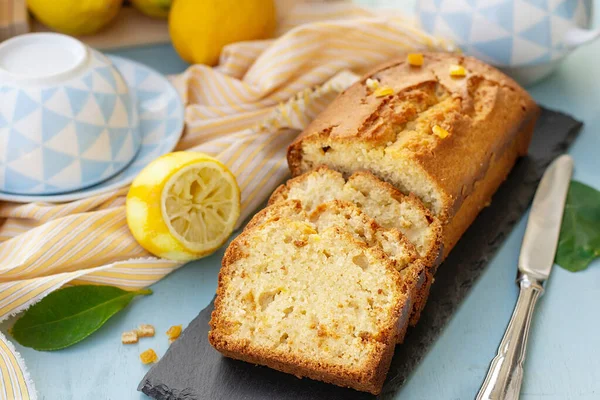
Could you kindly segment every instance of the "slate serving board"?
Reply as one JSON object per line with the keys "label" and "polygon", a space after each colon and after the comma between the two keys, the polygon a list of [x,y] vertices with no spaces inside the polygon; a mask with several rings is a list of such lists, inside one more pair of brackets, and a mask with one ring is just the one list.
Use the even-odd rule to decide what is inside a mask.
{"label": "slate serving board", "polygon": [[[385,385],[379,399],[390,399],[426,353],[499,246],[528,207],[543,172],[549,163],[557,156],[565,152],[580,130],[582,123],[563,113],[543,109],[534,134],[529,156],[519,160],[507,180],[494,196],[491,206],[482,211],[439,269],[428,302],[417,327],[410,330],[403,344],[397,347]],[[373,399],[374,396],[307,379],[301,379],[263,367],[225,358],[211,347],[207,338],[209,328],[208,324],[213,307],[212,303],[192,321],[179,339],[171,345],[164,357],[149,371],[138,386],[138,390],[158,400],[209,400],[260,400],[264,399],[277,400],[348,400]]]}

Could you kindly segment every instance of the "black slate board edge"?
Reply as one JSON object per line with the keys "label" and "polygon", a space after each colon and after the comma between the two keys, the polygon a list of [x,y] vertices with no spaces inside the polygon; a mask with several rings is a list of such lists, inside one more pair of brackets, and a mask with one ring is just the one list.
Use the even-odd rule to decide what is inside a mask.
{"label": "black slate board edge", "polygon": [[[578,134],[582,123],[563,113],[543,108],[530,148],[530,155],[518,161],[507,180],[494,196],[491,206],[482,211],[439,269],[426,307],[417,326],[410,330],[403,344],[398,346],[385,384],[379,399],[391,399],[439,335],[489,261],[528,207],[544,170],[554,158],[566,151]],[[223,357],[210,346],[207,339],[208,325],[213,306],[212,301],[189,325],[178,340],[173,343],[163,358],[149,370],[138,386],[138,390],[158,400],[189,400],[193,399],[228,400],[283,399],[288,400],[342,400],[374,399],[371,395],[307,379],[301,379],[263,367],[253,365]]]}

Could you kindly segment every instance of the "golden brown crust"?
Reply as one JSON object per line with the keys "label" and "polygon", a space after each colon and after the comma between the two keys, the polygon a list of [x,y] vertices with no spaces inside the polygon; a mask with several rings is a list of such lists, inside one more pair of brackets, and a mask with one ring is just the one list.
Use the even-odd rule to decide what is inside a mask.
{"label": "golden brown crust", "polygon": [[[426,53],[424,67],[417,68],[408,66],[404,58],[392,61],[378,68],[368,76],[379,80],[382,85],[393,88],[396,98],[416,96],[415,101],[429,105],[428,93],[432,91],[430,85],[439,85],[451,94],[448,107],[433,115],[437,120],[429,122],[440,124],[453,133],[444,140],[436,140],[434,148],[421,151],[416,147],[410,156],[414,165],[438,188],[443,205],[438,215],[444,224],[449,222],[464,200],[474,189],[475,182],[483,178],[487,171],[491,155],[502,153],[504,149],[515,137],[523,125],[536,118],[539,109],[529,95],[511,79],[495,69],[473,58],[443,53]],[[386,125],[389,119],[399,118],[404,122],[411,119],[413,110],[401,110],[400,114],[390,108],[393,98],[370,95],[365,83],[366,77],[347,89],[322,113],[311,124],[288,149],[288,162],[294,177],[303,172],[307,166],[302,165],[303,143],[331,143],[360,144],[377,148],[384,148],[396,137],[394,129]],[[448,69],[451,64],[461,64],[469,71],[465,79],[456,79],[449,76]],[[471,162],[463,162],[467,156]]]}
{"label": "golden brown crust", "polygon": [[[292,354],[278,354],[267,349],[255,346],[247,340],[238,340],[227,337],[228,328],[230,324],[223,312],[223,300],[235,261],[248,256],[243,249],[250,246],[249,238],[265,224],[277,223],[280,219],[273,219],[246,229],[231,242],[224,255],[218,281],[218,288],[210,323],[209,341],[213,347],[226,356],[265,366],[301,377],[305,377],[376,394],[381,391],[393,354],[395,345],[399,337],[406,331],[409,300],[411,293],[404,292],[390,312],[389,319],[390,325],[383,327],[376,338],[376,349],[363,370],[353,370],[336,365],[325,366],[321,361],[299,357]],[[399,272],[394,269],[380,249],[368,247],[364,242],[356,240],[346,232],[339,228],[333,228],[336,234],[346,241],[352,241],[354,245],[370,253],[379,260],[392,278],[398,288],[409,288]],[[286,224],[292,223],[291,219],[281,218],[281,223]]]}
{"label": "golden brown crust", "polygon": [[447,257],[449,253],[483,208],[489,205],[494,194],[507,177],[518,158],[527,154],[527,150],[532,137],[535,125],[535,120],[531,120],[515,138],[506,150],[498,157],[493,160],[484,178],[477,182],[474,191],[465,200],[463,204],[449,224],[444,227],[444,247],[443,258]]}
{"label": "golden brown crust", "polygon": [[409,322],[409,326],[413,327],[416,326],[420,318],[421,314],[425,307],[427,302],[431,287],[434,281],[434,277],[429,271],[425,270],[422,275],[419,276],[419,282],[418,289],[413,300],[414,301],[414,305],[411,311]]}
{"label": "golden brown crust", "polygon": [[[489,204],[493,195],[509,174],[518,157],[525,155],[532,137],[536,120],[532,120],[517,136],[505,151],[502,156],[492,162],[486,175],[476,186],[473,192],[465,200],[453,219],[444,229],[444,250],[439,259],[445,259],[449,253],[483,208]],[[409,322],[409,326],[415,326],[419,320],[422,312],[425,307],[431,286],[434,281],[433,273],[427,273],[423,286],[417,292],[414,299],[415,305],[413,306]]]}
{"label": "golden brown crust", "polygon": [[308,220],[308,215],[304,209],[300,200],[293,199],[289,200],[285,200],[278,203],[268,205],[268,206],[261,210],[253,216],[244,229],[251,229],[269,220],[276,220],[282,217],[287,217],[292,213],[297,215],[299,220]]}
{"label": "golden brown crust", "polygon": [[323,368],[319,363],[297,358],[291,355],[284,357],[275,356],[267,350],[263,351],[256,351],[252,349],[245,343],[233,343],[212,329],[209,333],[209,341],[214,348],[227,357],[259,365],[263,365],[276,370],[294,375],[299,378],[305,377],[333,384],[338,386],[351,388],[360,391],[368,392],[376,395],[380,393],[395,349],[393,345],[382,347],[379,359],[371,361],[373,366],[370,373],[352,373],[341,369],[331,368]]}

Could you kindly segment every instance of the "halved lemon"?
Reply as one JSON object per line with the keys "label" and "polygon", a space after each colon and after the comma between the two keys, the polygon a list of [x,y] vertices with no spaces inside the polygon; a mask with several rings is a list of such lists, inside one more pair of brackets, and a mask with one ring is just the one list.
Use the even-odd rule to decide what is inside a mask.
{"label": "halved lemon", "polygon": [[131,232],[140,245],[156,256],[173,260],[186,261],[196,259],[214,252],[228,239],[234,228],[240,213],[240,191],[234,176],[221,162],[205,154],[194,152],[173,152],[158,158],[143,169],[133,182],[127,195],[126,206],[127,223]]}

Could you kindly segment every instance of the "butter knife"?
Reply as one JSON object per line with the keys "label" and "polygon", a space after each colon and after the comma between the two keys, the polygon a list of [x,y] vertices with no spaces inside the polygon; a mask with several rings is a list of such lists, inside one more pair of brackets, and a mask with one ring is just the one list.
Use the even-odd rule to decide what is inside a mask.
{"label": "butter knife", "polygon": [[517,282],[520,288],[519,296],[511,318],[496,355],[491,362],[487,375],[477,395],[476,400],[518,400],[523,377],[523,366],[531,321],[536,302],[544,291],[544,283],[548,278],[554,263],[565,202],[573,169],[573,160],[569,155],[563,155],[554,160],[545,172],[537,189],[528,220],[519,258]]}

